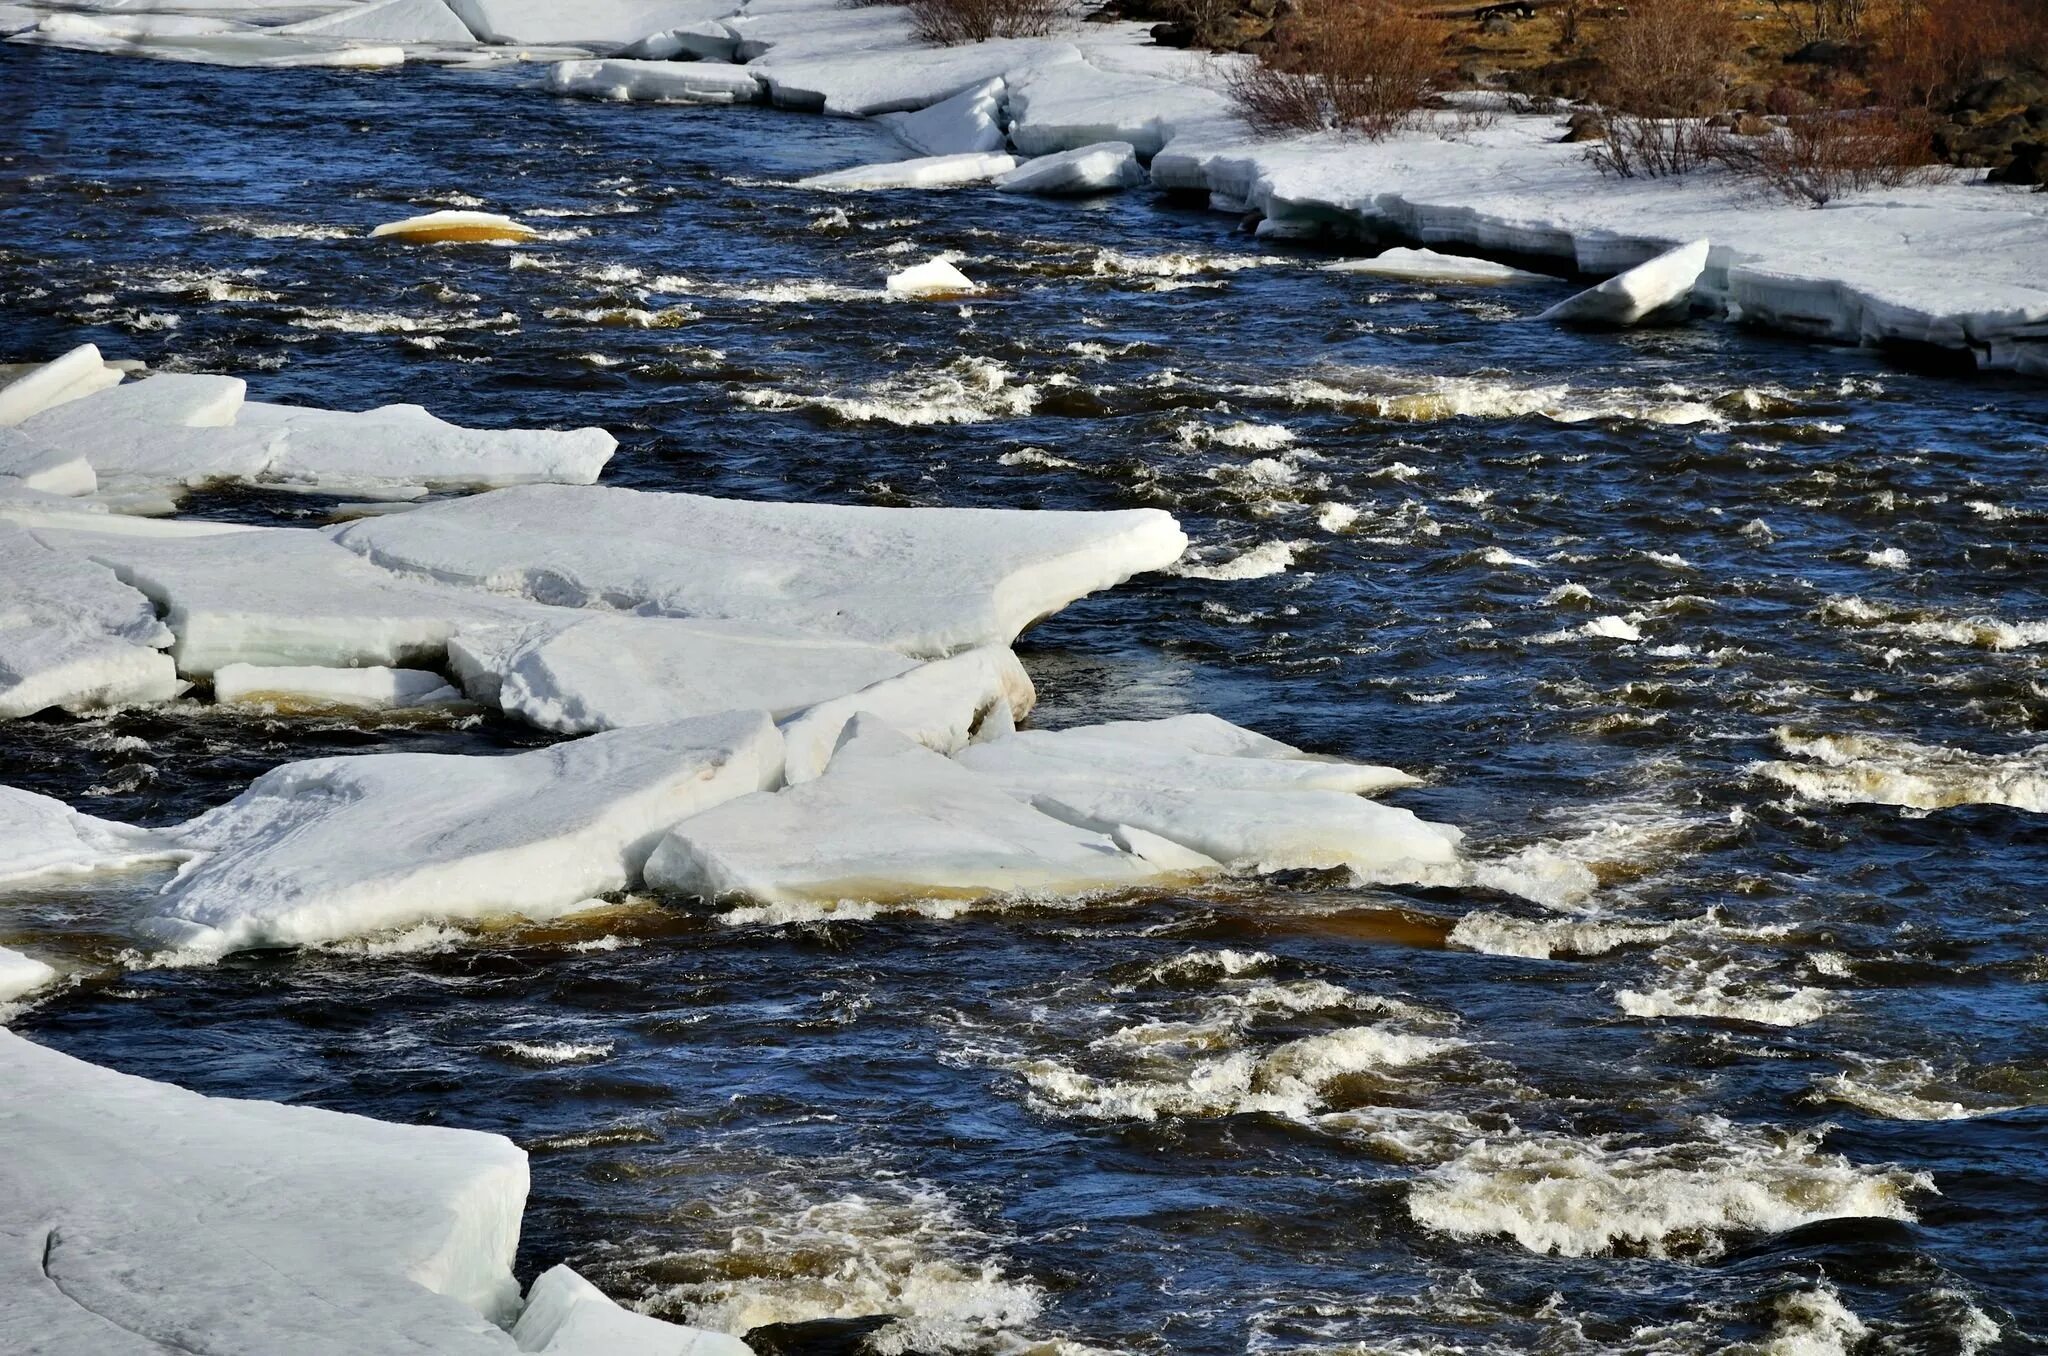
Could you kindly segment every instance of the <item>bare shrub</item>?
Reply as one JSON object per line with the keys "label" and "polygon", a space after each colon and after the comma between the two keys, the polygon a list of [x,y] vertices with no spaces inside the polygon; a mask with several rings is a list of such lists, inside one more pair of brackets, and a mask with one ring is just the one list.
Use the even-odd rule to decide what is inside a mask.
{"label": "bare shrub", "polygon": [[1256,130],[1271,133],[1338,129],[1376,140],[1415,124],[1418,112],[1441,77],[1446,30],[1440,23],[1411,14],[1388,0],[1302,0],[1276,26],[1274,41],[1263,59],[1232,71],[1225,85],[1243,118]]}
{"label": "bare shrub", "polygon": [[1944,172],[1932,163],[1931,138],[1923,120],[1903,116],[1894,110],[1873,108],[1852,110],[1821,110],[1792,114],[1764,134],[1754,137],[1724,137],[1713,157],[1775,195],[1819,207],[1849,192],[1927,182]]}
{"label": "bare shrub", "polygon": [[1872,25],[1877,35],[1869,80],[1882,101],[1894,107],[1938,107],[1980,79],[2012,66],[2048,66],[2048,5],[2038,0],[1898,0],[1882,21]]}
{"label": "bare shrub", "polygon": [[1681,175],[1708,163],[1715,136],[1705,119],[1720,108],[1726,94],[1725,62],[1740,40],[1738,29],[1718,0],[1633,0],[1625,14],[1609,26],[1597,47],[1604,66],[1598,95],[1606,110],[1604,139],[1590,146],[1587,157],[1604,173],[1630,178]]}
{"label": "bare shrub", "polygon": [[1803,45],[1818,40],[1855,38],[1864,32],[1869,6],[1866,0],[1771,0],[1773,10],[1784,23],[1796,43]]}
{"label": "bare shrub", "polygon": [[985,41],[996,38],[1042,37],[1052,33],[1066,13],[1064,0],[908,0],[915,37],[931,44],[950,45]]}

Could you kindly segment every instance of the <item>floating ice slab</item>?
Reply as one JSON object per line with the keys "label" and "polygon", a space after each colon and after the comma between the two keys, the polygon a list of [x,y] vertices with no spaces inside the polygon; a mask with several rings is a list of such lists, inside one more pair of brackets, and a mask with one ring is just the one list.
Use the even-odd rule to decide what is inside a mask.
{"label": "floating ice slab", "polygon": [[1338,260],[1322,266],[1323,270],[1413,281],[1453,284],[1500,284],[1555,281],[1546,275],[1528,271],[1480,258],[1445,254],[1428,249],[1396,247],[1369,258]]}
{"label": "floating ice slab", "polygon": [[538,482],[592,484],[616,449],[616,438],[596,427],[568,430],[468,429],[443,421],[418,405],[392,405],[361,412],[332,411],[248,402],[237,419],[237,428],[284,433],[259,477],[264,483],[329,492],[366,493],[389,487],[421,486],[432,489],[480,489]]}
{"label": "floating ice slab", "polygon": [[888,275],[885,290],[893,297],[939,298],[974,294],[982,289],[947,259],[938,258]]}
{"label": "floating ice slab", "polygon": [[752,711],[612,732],[508,757],[402,753],[318,759],[284,765],[259,778],[240,797],[174,831],[179,844],[205,856],[166,888],[144,930],[158,940],[210,954],[264,946],[310,944],[439,919],[471,920],[504,915],[547,917],[586,899],[637,883],[646,857],[667,827],[733,797],[774,785],[781,779],[782,741],[764,712]]}
{"label": "floating ice slab", "polygon": [[96,346],[86,343],[0,387],[0,428],[14,427],[31,417],[62,404],[119,384],[124,374],[106,364]]}
{"label": "floating ice slab", "polygon": [[85,815],[54,799],[12,787],[0,786],[0,881],[12,881],[48,875],[80,874],[184,856],[156,833]]}
{"label": "floating ice slab", "polygon": [[994,180],[998,191],[1032,194],[1076,196],[1111,192],[1143,184],[1146,176],[1129,142],[1105,142],[1032,159]]}
{"label": "floating ice slab", "polygon": [[880,120],[911,148],[926,156],[946,156],[998,152],[1004,148],[1006,137],[1001,121],[1005,81],[999,76],[973,86],[932,106],[915,111],[886,114]]}
{"label": "floating ice slab", "polygon": [[1537,318],[1561,323],[1592,326],[1627,327],[1663,314],[1670,314],[1687,303],[1708,261],[1709,241],[1701,239],[1666,252],[1547,309]]}
{"label": "floating ice slab", "polygon": [[732,13],[738,6],[730,0],[579,0],[569,5],[557,0],[448,0],[449,6],[481,41],[501,44],[582,46],[605,51],[623,48],[659,34]]}
{"label": "floating ice slab", "polygon": [[556,1356],[752,1356],[751,1349],[744,1341],[725,1334],[676,1326],[620,1307],[567,1266],[556,1266],[536,1279],[512,1335],[520,1350]]}
{"label": "floating ice slab", "polygon": [[1170,849],[1159,863],[1131,851],[1152,847],[1149,839],[1125,842],[1055,820],[1006,795],[992,783],[906,738],[871,716],[856,717],[822,776],[798,786],[738,799],[679,824],[660,844],[647,866],[647,882],[654,888],[711,899],[738,897],[769,904],[934,897],[970,898],[993,893],[1070,893],[1137,884],[1169,871],[1215,866]]}
{"label": "floating ice slab", "polygon": [[534,486],[502,490],[333,528],[332,539],[387,569],[566,606],[601,604],[622,610],[741,621],[849,637],[919,656],[937,656],[982,644],[1008,644],[1023,628],[1088,593],[1177,560],[1187,541],[1172,517],[1162,511],[1074,512],[848,506],[744,501],[603,487]]}
{"label": "floating ice slab", "polygon": [[77,553],[51,548],[17,524],[0,520],[0,719],[16,718],[54,707],[70,709],[170,700],[183,690],[170,657],[161,651],[173,639],[144,595],[120,582],[113,571]]}
{"label": "floating ice slab", "polygon": [[509,715],[550,731],[574,734],[666,722],[740,708],[762,709],[779,718],[911,669],[914,661],[883,647],[808,633],[772,630],[725,621],[609,615],[573,616],[565,622],[542,622],[515,632],[489,631],[461,635],[451,644],[451,663],[472,695],[500,706]]}
{"label": "floating ice slab", "polygon": [[763,91],[757,76],[743,66],[711,61],[689,61],[608,59],[565,61],[551,67],[546,85],[551,92],[620,101],[713,104],[755,102]]}
{"label": "floating ice slab", "polygon": [[4,946],[0,946],[0,1020],[4,1020],[10,1004],[54,982],[58,972],[48,965]]}
{"label": "floating ice slab", "polygon": [[1365,793],[1412,783],[1412,779],[1393,769],[1309,757],[1298,750],[1204,715],[1149,722],[1126,722],[1054,732],[1025,732],[967,747],[958,760],[1046,813],[1098,831],[1131,825],[1236,868],[1263,870],[1344,865],[1375,881],[1413,880],[1456,861],[1460,831],[1363,798]]}
{"label": "floating ice slab", "polygon": [[858,715],[875,719],[937,753],[952,754],[974,739],[1007,732],[1030,712],[1037,698],[1031,680],[1013,652],[1002,646],[986,646],[925,663],[853,693],[822,702],[784,723],[785,777],[792,785],[810,780],[822,773],[848,724]]}
{"label": "floating ice slab", "polygon": [[372,238],[394,238],[406,243],[524,242],[534,239],[538,231],[501,214],[464,210],[441,210],[379,225],[369,233]]}
{"label": "floating ice slab", "polygon": [[55,445],[70,446],[107,424],[137,423],[184,428],[220,428],[233,424],[246,396],[246,382],[239,378],[196,374],[161,374],[97,391],[33,415],[19,425],[22,432]]}
{"label": "floating ice slab", "polygon": [[[196,18],[188,28],[163,26],[162,16],[97,17],[58,13],[43,19],[34,29],[10,39],[104,54],[148,57],[161,60],[251,68],[329,67],[375,69],[403,65],[405,48],[395,45],[368,45],[326,35],[282,34]],[[155,17],[155,24],[137,22]]]}
{"label": "floating ice slab", "polygon": [[1004,153],[971,153],[925,157],[889,163],[861,166],[807,177],[798,181],[798,187],[830,191],[858,191],[947,188],[986,182],[1016,167],[1016,158]]}
{"label": "floating ice slab", "polygon": [[32,519],[39,540],[101,563],[158,607],[175,638],[170,651],[181,673],[204,677],[229,664],[334,667],[439,665],[450,637],[463,626],[525,625],[541,610],[527,603],[396,576],[377,569],[316,531],[125,519],[71,514],[43,514]]}
{"label": "floating ice slab", "polygon": [[373,3],[346,7],[316,18],[284,26],[273,31],[281,33],[318,35],[351,41],[426,45],[467,44],[477,41],[466,24],[451,11],[444,0],[377,0]]}
{"label": "floating ice slab", "polygon": [[377,666],[364,668],[274,667],[232,663],[213,672],[215,700],[225,704],[256,705],[285,711],[345,708],[376,710],[447,705],[463,698],[439,673]]}

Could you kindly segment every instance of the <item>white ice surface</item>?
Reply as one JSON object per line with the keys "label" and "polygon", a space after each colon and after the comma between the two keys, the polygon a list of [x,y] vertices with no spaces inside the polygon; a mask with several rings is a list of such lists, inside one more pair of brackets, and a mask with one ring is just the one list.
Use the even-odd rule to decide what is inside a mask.
{"label": "white ice surface", "polygon": [[1104,193],[1137,186],[1145,181],[1145,173],[1136,158],[1134,149],[1129,142],[1105,142],[1031,159],[994,180],[998,191],[1055,196],[1074,196]]}
{"label": "white ice surface", "polygon": [[890,296],[906,298],[941,298],[971,294],[981,291],[980,285],[968,277],[951,262],[943,258],[936,258],[922,264],[914,265],[891,274],[886,278],[885,289]]}
{"label": "white ice surface", "polygon": [[96,346],[85,343],[0,387],[0,428],[10,428],[45,410],[121,383],[124,374],[106,364]]}
{"label": "white ice surface", "polygon": [[52,798],[0,784],[0,881],[13,881],[47,875],[73,875],[181,856],[161,834],[85,815]]}
{"label": "white ice surface", "polygon": [[1686,305],[1709,259],[1710,242],[1702,238],[1659,255],[1548,308],[1537,318],[1568,324],[1626,327]]}
{"label": "white ice surface", "polygon": [[745,501],[604,487],[533,486],[502,490],[333,528],[332,539],[388,570],[566,606],[601,605],[653,614],[727,619],[848,637],[926,657],[1011,640],[1026,626],[1089,593],[1177,560],[1186,540],[1173,519],[1162,511],[1074,512],[875,507]]}
{"label": "white ice surface", "polygon": [[994,893],[1070,893],[1129,885],[1199,864],[1182,857],[1163,866],[1134,854],[1107,834],[1079,829],[1033,810],[962,766],[915,743],[871,716],[856,717],[822,775],[799,786],[740,798],[681,823],[660,843],[646,868],[647,883],[654,888],[711,899],[742,898],[766,904],[847,899],[877,901],[930,896],[968,898]]}
{"label": "white ice surface", "polygon": [[57,978],[57,971],[45,963],[6,947],[0,945],[0,1021],[5,1021],[9,1005],[48,985]]}
{"label": "white ice surface", "polygon": [[443,209],[377,225],[369,233],[370,238],[427,239],[449,232],[481,232],[494,239],[515,240],[530,239],[538,233],[534,229],[501,214],[464,209]]}
{"label": "white ice surface", "polygon": [[1149,722],[1124,722],[1052,732],[1024,732],[967,747],[958,761],[1047,813],[1099,831],[1126,825],[1142,829],[1235,868],[1263,870],[1344,865],[1375,881],[1416,880],[1456,861],[1460,832],[1363,798],[1369,792],[1410,784],[1412,779],[1393,769],[1311,757],[1211,716],[1194,715]]}
{"label": "white ice surface", "polygon": [[280,27],[276,32],[317,35],[352,41],[407,44],[464,44],[476,41],[468,26],[450,10],[444,0],[376,0],[372,3],[346,6],[326,15]]}
{"label": "white ice surface", "polygon": [[946,156],[1000,152],[1006,143],[1002,118],[1005,83],[999,76],[966,89],[948,99],[917,111],[885,114],[880,118],[904,143],[924,156]]}
{"label": "white ice surface", "polygon": [[966,746],[973,737],[1007,732],[1030,712],[1037,698],[1032,682],[1013,652],[1002,646],[985,646],[922,664],[847,695],[820,702],[783,723],[786,778],[792,785],[810,780],[823,771],[849,722],[859,715],[877,720],[937,753],[951,754]]}
{"label": "white ice surface", "polygon": [[860,166],[809,176],[796,182],[799,187],[829,191],[857,191],[949,188],[988,181],[1016,167],[1017,160],[1008,154],[978,152],[924,157],[900,161]]}
{"label": "white ice surface", "polygon": [[499,706],[509,715],[546,730],[574,734],[666,722],[740,708],[761,709],[780,718],[903,672],[915,663],[893,650],[834,637],[712,620],[574,613],[521,628],[489,628],[460,634],[450,646],[450,662],[473,697]]}
{"label": "white ice surface", "polygon": [[92,494],[98,487],[97,475],[83,454],[73,449],[54,447],[14,428],[0,427],[0,474],[15,482],[19,488],[64,497]]}
{"label": "white ice surface", "polygon": [[622,101],[713,104],[754,102],[763,95],[758,77],[744,66],[712,61],[602,59],[559,62],[550,69],[546,86],[555,93]]}
{"label": "white ice surface", "polygon": [[439,919],[471,920],[504,915],[544,918],[597,895],[637,884],[646,856],[669,826],[719,803],[780,781],[782,740],[764,712],[735,713],[611,732],[514,755],[498,757],[403,753],[317,759],[283,765],[257,779],[243,795],[173,831],[178,844],[204,856],[165,888],[143,931],[159,941],[209,954],[263,946],[311,944]]}
{"label": "white ice surface", "polygon": [[349,708],[379,710],[445,705],[462,697],[439,673],[377,666],[364,668],[276,667],[232,663],[213,673],[214,698],[221,703],[290,709]]}
{"label": "white ice surface", "polygon": [[0,720],[20,717],[53,707],[72,709],[169,700],[183,690],[170,657],[161,651],[172,639],[145,596],[120,582],[111,570],[77,553],[49,547],[22,526],[0,520]]}
{"label": "white ice surface", "polygon": [[1323,266],[1324,270],[1422,282],[1457,284],[1486,284],[1553,281],[1548,276],[1481,258],[1446,254],[1427,249],[1395,247],[1369,258],[1339,260]]}
{"label": "white ice surface", "polygon": [[681,1327],[622,1308],[567,1266],[558,1265],[536,1278],[512,1335],[520,1350],[554,1356],[751,1356],[751,1348],[738,1338],[706,1330]]}
{"label": "white ice surface", "polygon": [[371,492],[391,486],[422,486],[432,489],[479,489],[538,482],[593,484],[617,447],[615,437],[595,426],[570,430],[468,429],[441,420],[418,405],[389,405],[357,413],[247,402],[237,420],[237,428],[280,431],[286,435],[259,476],[264,483],[332,492]]}
{"label": "white ice surface", "polygon": [[405,50],[400,45],[365,44],[325,35],[282,34],[240,27],[195,16],[188,25],[170,25],[163,16],[109,14],[97,16],[63,13],[46,16],[35,28],[7,39],[110,55],[147,57],[160,60],[253,68],[326,67],[376,69],[403,65]]}
{"label": "white ice surface", "polygon": [[104,424],[130,422],[182,428],[220,428],[232,424],[246,396],[246,382],[239,378],[196,374],[160,374],[97,391],[33,415],[19,425],[22,432],[56,446],[72,446]]}
{"label": "white ice surface", "polygon": [[503,44],[584,46],[599,50],[616,50],[669,31],[733,12],[738,7],[729,0],[565,0],[446,0],[480,41]]}

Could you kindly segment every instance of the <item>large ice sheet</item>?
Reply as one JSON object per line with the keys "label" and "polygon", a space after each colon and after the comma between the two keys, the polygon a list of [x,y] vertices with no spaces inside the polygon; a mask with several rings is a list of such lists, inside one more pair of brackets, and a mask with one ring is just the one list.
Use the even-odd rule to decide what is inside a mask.
{"label": "large ice sheet", "polygon": [[229,664],[334,667],[439,665],[450,638],[460,627],[527,624],[543,610],[519,601],[398,576],[375,568],[317,531],[178,522],[149,523],[100,516],[16,513],[17,521],[30,522],[39,541],[102,563],[158,607],[175,637],[170,650],[180,673],[204,677]]}
{"label": "large ice sheet", "polygon": [[45,410],[121,383],[124,374],[106,364],[96,346],[86,343],[0,386],[0,428],[12,427]]}
{"label": "large ice sheet", "polygon": [[185,855],[157,833],[85,815],[56,799],[0,784],[0,881],[13,881],[48,875],[70,875],[180,857]]}
{"label": "large ice sheet", "polygon": [[1036,699],[1034,685],[1013,652],[1002,646],[985,646],[924,663],[855,692],[819,703],[783,723],[786,780],[794,785],[812,779],[824,770],[850,721],[862,716],[878,721],[942,755],[954,753],[975,737],[1008,732],[1031,711]]}
{"label": "large ice sheet", "polygon": [[605,59],[564,61],[552,66],[546,82],[551,92],[622,101],[668,103],[721,104],[753,102],[762,96],[762,86],[757,76],[743,66],[711,61]]}
{"label": "large ice sheet", "polygon": [[830,191],[870,191],[894,189],[928,189],[954,187],[989,181],[1017,167],[1017,159],[1005,153],[967,153],[933,156],[861,166],[809,176],[798,181],[798,187]]}
{"label": "large ice sheet", "polygon": [[1612,277],[1545,310],[1538,319],[1578,325],[1626,327],[1662,314],[1671,314],[1688,302],[1709,258],[1709,241],[1701,239],[1678,247]]}
{"label": "large ice sheet", "polygon": [[1048,814],[1100,831],[1126,825],[1148,831],[1234,868],[1261,870],[1344,865],[1376,881],[1421,879],[1456,860],[1460,831],[1363,798],[1366,793],[1412,783],[1412,779],[1393,769],[1316,758],[1208,715],[1145,722],[1125,722],[1053,732],[1024,732],[967,747],[958,761]]}
{"label": "large ice sheet", "polygon": [[56,496],[74,496],[92,494],[98,487],[97,474],[82,454],[72,449],[53,447],[14,428],[0,427],[0,475],[10,479],[18,488]]}
{"label": "large ice sheet", "polygon": [[516,755],[496,757],[403,753],[318,759],[284,765],[260,777],[240,797],[176,830],[178,843],[205,856],[165,888],[143,931],[160,941],[210,954],[253,947],[310,944],[438,919],[470,920],[502,915],[545,917],[592,897],[638,883],[642,864],[663,832],[677,821],[781,780],[782,741],[765,713],[754,710],[611,732]]}
{"label": "large ice sheet", "polygon": [[599,427],[569,430],[469,429],[443,421],[416,404],[389,405],[357,413],[247,402],[237,418],[237,427],[283,433],[260,477],[264,483],[329,492],[373,493],[393,487],[420,486],[434,490],[491,488],[538,482],[593,484],[616,449],[616,438]]}
{"label": "large ice sheet", "polygon": [[333,539],[385,569],[566,606],[598,605],[653,614],[725,619],[846,637],[933,657],[981,644],[1007,644],[1026,626],[1088,593],[1177,560],[1187,540],[1171,516],[1161,511],[1073,512],[851,506],[745,501],[602,487],[533,486],[498,491],[334,528]]}
{"label": "large ice sheet", "polygon": [[908,146],[926,156],[944,156],[987,153],[1003,150],[1006,138],[1002,117],[1005,82],[999,75],[918,111],[886,114],[880,118]]}
{"label": "large ice sheet", "polygon": [[621,49],[655,35],[734,12],[739,7],[734,0],[577,0],[572,4],[556,0],[446,0],[480,41],[503,44],[584,46],[599,50]]}
{"label": "large ice sheet", "polygon": [[654,888],[711,899],[743,898],[768,904],[931,897],[969,898],[994,893],[1071,893],[1139,884],[1163,873],[1215,865],[1169,849],[1161,862],[1134,853],[1154,845],[1073,827],[1030,808],[962,766],[915,743],[871,716],[856,717],[823,774],[801,785],[740,798],[681,823],[662,841],[646,867],[647,882]]}
{"label": "large ice sheet", "polygon": [[161,652],[173,639],[144,595],[123,584],[111,570],[79,554],[49,547],[16,523],[0,520],[0,720],[21,717],[54,707],[72,709],[169,700],[183,690],[170,657]]}
{"label": "large ice sheet", "polygon": [[451,11],[444,0],[376,0],[372,3],[339,8],[329,14],[278,28],[279,33],[310,34],[361,42],[444,45],[473,43],[476,39],[466,24]]}
{"label": "large ice sheet", "polygon": [[246,382],[239,378],[196,374],[161,374],[109,387],[33,415],[20,424],[23,432],[55,445],[72,445],[104,424],[131,422],[186,428],[219,428],[232,424],[246,396]]}
{"label": "large ice sheet", "polygon": [[1076,196],[1110,192],[1142,184],[1146,177],[1136,158],[1134,147],[1129,142],[1104,142],[1033,159],[998,177],[994,184],[999,191],[1055,196]]}
{"label": "large ice sheet", "polygon": [[473,697],[499,706],[509,715],[546,730],[574,734],[666,722],[740,708],[763,709],[778,719],[913,668],[914,661],[883,647],[821,635],[720,621],[600,613],[539,622],[520,629],[498,628],[462,633],[450,645],[450,662]]}

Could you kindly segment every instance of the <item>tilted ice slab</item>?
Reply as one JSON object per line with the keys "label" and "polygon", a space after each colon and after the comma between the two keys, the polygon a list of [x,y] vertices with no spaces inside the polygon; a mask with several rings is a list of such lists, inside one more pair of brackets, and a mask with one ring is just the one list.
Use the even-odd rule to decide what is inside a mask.
{"label": "tilted ice slab", "polygon": [[277,28],[278,33],[315,35],[358,42],[434,45],[467,44],[477,41],[466,24],[441,0],[377,0],[373,3],[348,6],[322,16]]}
{"label": "tilted ice slab", "polygon": [[0,881],[14,881],[49,875],[72,875],[182,857],[186,855],[158,833],[84,815],[59,800],[11,787],[0,785]]}
{"label": "tilted ice slab", "polygon": [[64,514],[14,514],[16,521],[31,524],[39,541],[99,562],[158,607],[175,638],[170,651],[180,673],[202,678],[229,664],[340,667],[439,665],[452,635],[463,626],[521,625],[534,619],[538,608],[513,600],[380,571],[318,531]]}
{"label": "tilted ice slab", "polygon": [[1344,865],[1376,882],[1419,879],[1456,861],[1460,831],[1363,798],[1367,793],[1412,784],[1412,778],[1393,769],[1317,758],[1214,717],[1198,715],[1146,722],[1121,722],[1054,732],[1024,732],[967,747],[958,761],[1044,812],[1097,831],[1127,826],[1143,829],[1233,868],[1263,870]]}
{"label": "tilted ice slab", "polygon": [[1709,241],[1701,239],[1668,251],[1550,307],[1537,318],[1561,323],[1598,326],[1625,327],[1662,315],[1670,314],[1689,303],[1692,291],[1705,268],[1709,253]]}
{"label": "tilted ice slab", "polygon": [[1086,594],[1175,561],[1186,543],[1172,516],[1157,510],[1083,512],[850,506],[744,501],[603,487],[532,487],[503,490],[332,529],[332,539],[389,570],[574,608],[595,605],[652,614],[726,619],[848,637],[927,657],[985,644],[1008,644],[1023,628]]}
{"label": "tilted ice slab", "polygon": [[217,669],[212,676],[215,699],[222,704],[254,705],[283,710],[339,708],[381,710],[443,705],[461,700],[461,695],[439,673],[386,667],[338,668],[302,666],[267,667],[236,663]]}
{"label": "tilted ice slab", "polygon": [[260,777],[241,796],[175,830],[178,844],[204,856],[165,888],[143,931],[160,941],[210,954],[255,947],[315,943],[439,919],[471,920],[500,915],[546,917],[589,898],[637,883],[647,855],[670,825],[730,798],[776,784],[782,773],[782,741],[764,712],[738,711],[665,725],[611,732],[507,757],[402,753],[318,759],[284,765]]}
{"label": "tilted ice slab", "polygon": [[939,897],[968,898],[997,893],[1072,893],[1144,883],[1168,871],[1214,869],[1214,864],[1143,834],[1121,835],[1080,829],[1031,809],[964,767],[915,743],[870,715],[855,718],[821,777],[784,790],[743,797],[683,822],[663,839],[646,866],[647,883],[653,888],[715,900],[739,897],[763,903]]}
{"label": "tilted ice slab", "polygon": [[314,1108],[206,1096],[93,1066],[0,1030],[0,1274],[0,1348],[43,1356],[158,1356],[171,1351],[223,1356],[513,1356],[520,1351],[579,1356],[745,1356],[745,1344],[627,1313],[561,1267],[534,1287],[535,1321],[516,1336],[498,1326],[517,1315],[521,1299],[511,1271],[529,1179],[525,1153],[503,1137],[456,1129],[392,1124]]}
{"label": "tilted ice slab", "polygon": [[86,343],[0,386],[0,428],[13,427],[46,410],[121,383],[124,374],[106,364],[96,346]]}
{"label": "tilted ice slab", "polygon": [[541,729],[573,734],[661,723],[740,708],[765,710],[779,719],[911,669],[915,663],[894,650],[835,637],[714,620],[568,613],[563,620],[541,621],[522,628],[490,628],[461,633],[450,645],[450,662],[471,696]]}
{"label": "tilted ice slab", "polygon": [[547,88],[554,93],[621,101],[712,104],[755,102],[764,92],[758,77],[744,66],[711,61],[603,59],[559,62],[548,71]]}
{"label": "tilted ice slab", "polygon": [[991,738],[1011,731],[1032,709],[1037,698],[1032,682],[1013,652],[1003,646],[986,646],[930,661],[846,695],[818,703],[783,723],[786,781],[796,785],[822,774],[850,721],[866,715],[939,754],[952,754],[977,737]]}
{"label": "tilted ice slab", "polygon": [[1032,194],[1077,196],[1115,191],[1144,184],[1145,175],[1129,142],[1106,142],[1032,159],[997,178],[994,185],[999,191]]}
{"label": "tilted ice slab", "polygon": [[731,13],[738,7],[734,0],[574,0],[447,0],[449,6],[481,41],[500,44],[585,46],[602,51],[621,49],[658,34]]}
{"label": "tilted ice slab", "polygon": [[1554,281],[1548,276],[1481,258],[1446,254],[1427,249],[1395,247],[1369,258],[1339,260],[1322,266],[1324,271],[1351,273],[1404,280],[1458,284],[1486,284]]}
{"label": "tilted ice slab", "polygon": [[867,191],[897,189],[936,189],[986,182],[1017,167],[1016,158],[1004,153],[968,153],[933,156],[862,166],[809,176],[797,181],[797,187],[829,191]]}
{"label": "tilted ice slab", "polygon": [[49,547],[20,525],[0,519],[0,720],[21,717],[54,707],[72,709],[169,700],[183,690],[171,658],[162,651],[173,639],[144,595],[122,583],[111,570],[79,554]]}
{"label": "tilted ice slab", "polygon": [[885,114],[880,118],[906,145],[926,156],[945,156],[1001,152],[1007,138],[1001,121],[1006,82],[996,76],[928,107],[911,112]]}
{"label": "tilted ice slab", "polygon": [[57,971],[45,963],[0,945],[0,1022],[7,1018],[9,1005],[53,983],[58,977]]}

